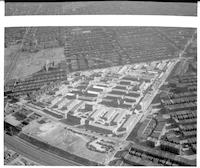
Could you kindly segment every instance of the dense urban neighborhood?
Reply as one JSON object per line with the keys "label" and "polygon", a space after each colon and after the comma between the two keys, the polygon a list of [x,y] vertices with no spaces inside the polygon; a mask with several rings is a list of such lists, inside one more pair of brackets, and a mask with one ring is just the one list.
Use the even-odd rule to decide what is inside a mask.
{"label": "dense urban neighborhood", "polygon": [[4,104],[4,165],[29,165],[78,166],[82,165],[89,166],[105,165],[112,166],[196,166],[197,132],[197,33],[195,28],[131,27],[14,27],[5,29]]}
{"label": "dense urban neighborhood", "polygon": [[[125,0],[100,0],[96,1],[92,0],[88,1],[89,0],[82,0],[58,1],[48,2],[37,0],[32,0],[28,2],[26,0],[6,0],[5,9],[5,16],[30,15],[166,15],[189,16],[197,16],[197,1],[193,0],[180,0],[176,1],[170,0],[155,1],[149,0],[144,1],[138,0],[139,1]],[[16,3],[15,1],[20,1]]]}

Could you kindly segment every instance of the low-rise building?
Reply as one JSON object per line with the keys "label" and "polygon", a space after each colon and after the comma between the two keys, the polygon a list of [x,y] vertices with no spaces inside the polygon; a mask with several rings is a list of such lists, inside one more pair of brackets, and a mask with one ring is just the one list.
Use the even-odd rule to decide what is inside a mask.
{"label": "low-rise building", "polygon": [[127,131],[135,125],[137,124],[138,120],[138,115],[134,114],[132,115],[126,120],[122,126],[122,129],[125,129]]}
{"label": "low-rise building", "polygon": [[125,116],[126,114],[122,112],[118,112],[116,115],[116,116],[111,122],[115,125],[120,125],[122,120]]}

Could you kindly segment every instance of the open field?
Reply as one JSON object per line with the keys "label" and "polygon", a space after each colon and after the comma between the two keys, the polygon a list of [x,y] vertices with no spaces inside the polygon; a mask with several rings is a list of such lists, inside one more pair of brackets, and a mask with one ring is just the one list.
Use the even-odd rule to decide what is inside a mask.
{"label": "open field", "polygon": [[[55,63],[62,62],[60,61],[64,60],[64,49],[62,48],[51,48],[49,49],[45,49],[35,53],[24,52],[20,52],[17,54],[19,54],[16,64],[15,62],[15,67],[13,71],[12,72],[12,76],[11,74],[10,79],[18,77],[16,78],[19,78],[17,79],[26,77],[40,70],[42,66],[46,63],[46,60],[51,60],[53,56],[53,61],[54,59]],[[6,54],[5,57],[5,73],[7,69],[8,66],[8,69],[10,65],[10,61],[12,61],[12,57],[6,56],[9,54]],[[7,50],[4,52],[7,53]],[[8,52],[10,52],[9,50]]]}
{"label": "open field", "polygon": [[135,1],[137,2],[125,1],[87,1],[85,2],[77,2],[43,3],[38,2],[36,3],[6,3],[5,15],[12,15],[71,15],[71,14],[75,15],[84,14],[82,15],[99,14],[117,14],[140,15],[170,15],[197,16],[197,3],[185,3],[163,2],[141,2]]}
{"label": "open field", "polygon": [[[63,50],[65,34],[64,33],[64,29],[59,27],[39,27],[41,28],[23,27],[15,28],[5,28],[5,54],[4,59],[5,65],[4,69],[5,77],[5,81],[14,78],[22,78],[31,74],[41,69],[41,67],[45,64],[47,60],[52,61],[52,58],[55,63],[61,62],[64,58],[64,48]],[[36,41],[37,45],[34,47],[33,42]]]}
{"label": "open field", "polygon": [[24,133],[37,138],[39,140],[45,142],[61,149],[68,152],[79,156],[99,163],[103,163],[106,157],[106,155],[93,151],[89,150],[86,146],[87,142],[88,142],[92,139],[91,138],[84,136],[72,133],[72,132],[66,130],[63,125],[58,123],[52,122],[43,124],[35,123],[31,124],[26,128],[24,128]]}
{"label": "open field", "polygon": [[7,71],[8,73],[11,65],[16,52],[19,50],[19,45],[15,45],[8,48],[5,48],[4,51],[5,55],[4,56],[4,75],[6,75]]}

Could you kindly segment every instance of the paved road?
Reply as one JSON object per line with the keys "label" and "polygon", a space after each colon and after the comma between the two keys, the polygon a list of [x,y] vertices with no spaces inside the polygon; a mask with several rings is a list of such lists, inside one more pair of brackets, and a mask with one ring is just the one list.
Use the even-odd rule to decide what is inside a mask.
{"label": "paved road", "polygon": [[74,162],[63,158],[48,152],[42,150],[36,147],[21,140],[17,137],[6,135],[4,135],[4,144],[9,148],[13,150],[36,162],[42,165],[55,166],[80,166],[80,164]]}

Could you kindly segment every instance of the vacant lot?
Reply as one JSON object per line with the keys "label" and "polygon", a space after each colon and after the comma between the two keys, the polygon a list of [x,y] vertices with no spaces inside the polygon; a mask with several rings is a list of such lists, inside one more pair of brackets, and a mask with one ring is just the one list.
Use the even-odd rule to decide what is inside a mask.
{"label": "vacant lot", "polygon": [[52,121],[53,122],[42,124],[36,123],[31,124],[24,129],[24,133],[29,133],[29,135],[33,136],[39,140],[64,150],[71,153],[90,160],[100,163],[103,163],[107,155],[93,151],[88,150],[86,146],[86,145],[90,140],[90,138],[76,134],[72,133],[72,132],[65,129],[64,126],[59,123],[54,122]]}
{"label": "vacant lot", "polygon": [[[45,64],[47,60],[52,61],[53,59],[55,63],[57,63],[63,60],[64,60],[64,52],[63,48],[55,48],[51,49],[45,49],[35,53],[21,52],[19,52],[17,57],[18,57],[16,62],[14,63],[12,71],[10,73],[10,79],[15,78],[22,78],[32,74],[33,73],[39,71],[44,64]],[[15,49],[9,48],[11,49],[5,49],[5,75],[7,72],[12,62],[13,56],[18,51]]]}

